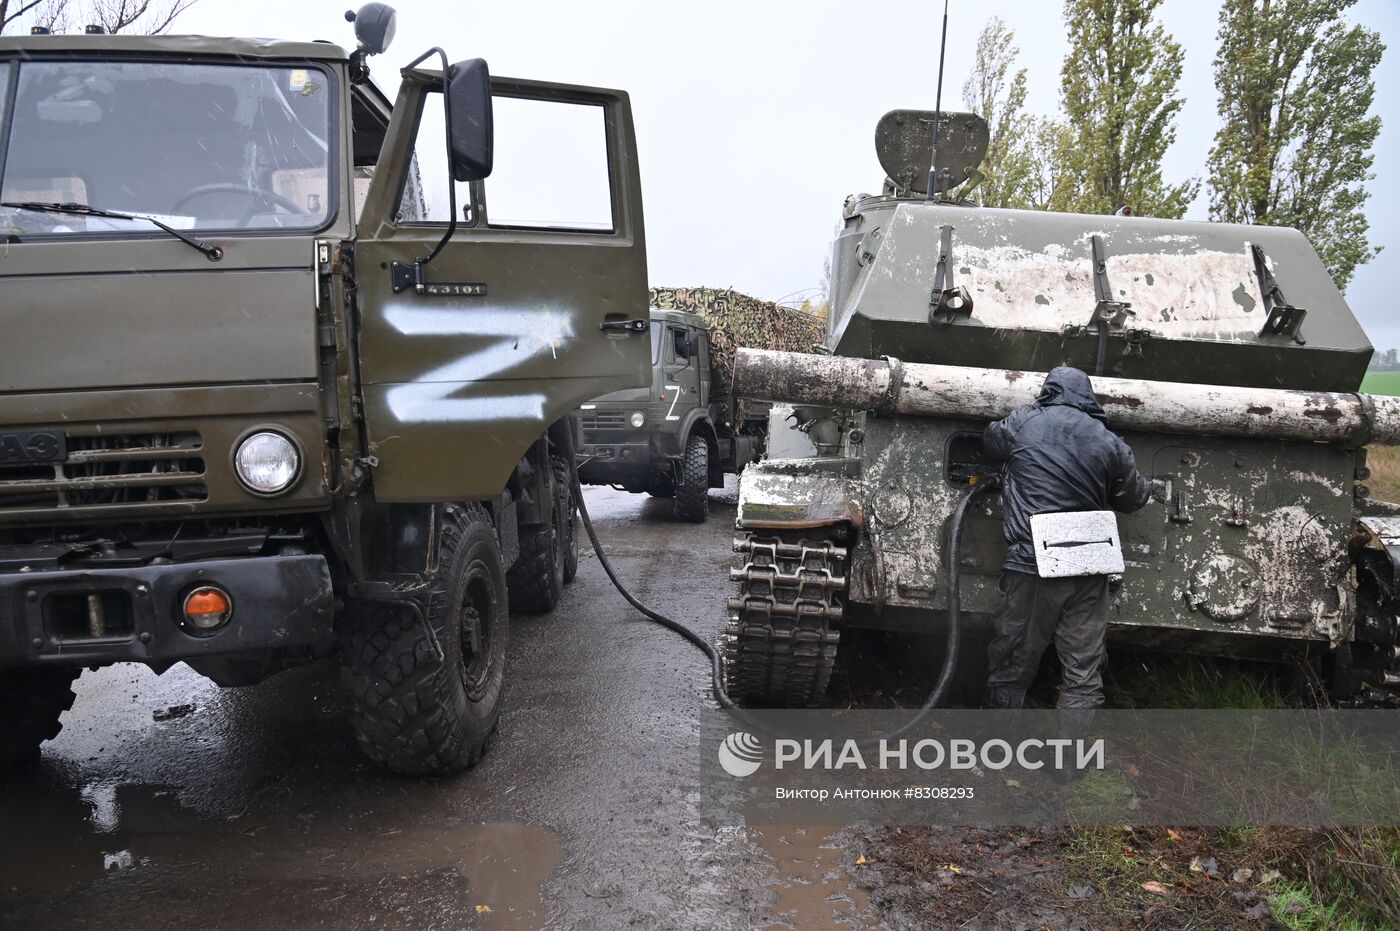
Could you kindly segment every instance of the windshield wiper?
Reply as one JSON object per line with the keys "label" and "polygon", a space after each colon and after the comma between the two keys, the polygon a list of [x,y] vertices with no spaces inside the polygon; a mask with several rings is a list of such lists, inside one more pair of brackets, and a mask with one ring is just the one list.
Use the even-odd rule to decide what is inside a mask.
{"label": "windshield wiper", "polygon": [[152,217],[139,214],[131,214],[75,203],[41,202],[0,202],[0,207],[38,212],[61,213],[117,219],[134,220],[143,220],[150,223],[205,255],[211,261],[220,261],[224,255],[224,250],[218,246],[213,246],[201,240],[191,237]]}

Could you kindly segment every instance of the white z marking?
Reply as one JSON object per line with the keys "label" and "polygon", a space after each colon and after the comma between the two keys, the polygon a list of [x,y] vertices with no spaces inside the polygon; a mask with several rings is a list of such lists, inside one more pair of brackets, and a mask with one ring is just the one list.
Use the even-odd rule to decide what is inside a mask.
{"label": "white z marking", "polygon": [[674,391],[675,395],[671,407],[666,416],[666,421],[674,421],[680,419],[680,415],[673,414],[682,394],[684,394],[684,389],[677,385],[666,385],[665,388],[669,391]]}
{"label": "white z marking", "polygon": [[410,336],[450,336],[497,337],[484,345],[439,368],[429,371],[411,384],[396,385],[386,392],[386,401],[394,416],[402,423],[461,422],[488,420],[544,421],[545,395],[538,393],[456,397],[470,383],[494,380],[545,351],[555,353],[559,345],[573,335],[571,316],[556,311],[478,308],[458,311],[395,306],[386,310],[386,320],[401,333]]}

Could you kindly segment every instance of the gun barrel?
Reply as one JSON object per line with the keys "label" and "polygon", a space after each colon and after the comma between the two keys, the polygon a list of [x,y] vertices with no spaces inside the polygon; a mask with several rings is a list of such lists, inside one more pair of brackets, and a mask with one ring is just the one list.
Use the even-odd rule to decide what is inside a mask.
{"label": "gun barrel", "polygon": [[[902,362],[892,358],[878,360],[740,348],[736,355],[734,379],[735,395],[752,399],[919,416],[996,420],[1033,402],[1040,391],[1045,373]],[[1400,443],[1400,397],[1194,384],[1094,376],[1092,385],[1112,427],[1121,430],[1214,435],[1349,443]]]}

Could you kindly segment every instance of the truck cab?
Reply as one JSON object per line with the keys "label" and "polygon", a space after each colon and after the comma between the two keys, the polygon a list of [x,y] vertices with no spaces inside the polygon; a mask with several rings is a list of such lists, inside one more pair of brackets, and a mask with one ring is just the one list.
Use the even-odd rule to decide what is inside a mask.
{"label": "truck cab", "polygon": [[[679,520],[703,521],[708,513],[708,489],[723,487],[725,474],[737,472],[761,454],[763,434],[735,430],[732,400],[724,390],[716,390],[710,330],[702,316],[678,309],[650,308],[651,382],[647,388],[628,389],[604,395],[581,406],[579,414],[584,440],[579,449],[579,477],[583,483],[612,485],[630,492],[675,499],[675,514]],[[764,424],[764,418],[755,418],[753,424]]]}

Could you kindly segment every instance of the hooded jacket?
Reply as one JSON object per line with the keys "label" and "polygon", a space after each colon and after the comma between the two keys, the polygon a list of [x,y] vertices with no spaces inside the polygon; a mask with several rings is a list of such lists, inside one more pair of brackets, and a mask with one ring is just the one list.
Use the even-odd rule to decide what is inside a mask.
{"label": "hooded jacket", "polygon": [[1041,513],[1111,509],[1126,513],[1140,509],[1149,499],[1150,488],[1137,469],[1128,444],[1107,428],[1105,414],[1097,401],[1088,376],[1075,368],[1059,367],[1051,371],[1035,404],[988,426],[983,439],[984,450],[994,461],[1005,464],[1002,493],[1004,535],[1009,545],[1004,569],[1036,573],[1030,518]]}

